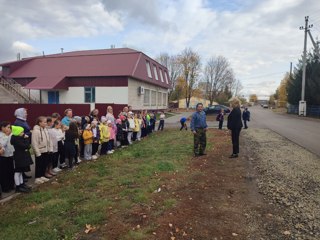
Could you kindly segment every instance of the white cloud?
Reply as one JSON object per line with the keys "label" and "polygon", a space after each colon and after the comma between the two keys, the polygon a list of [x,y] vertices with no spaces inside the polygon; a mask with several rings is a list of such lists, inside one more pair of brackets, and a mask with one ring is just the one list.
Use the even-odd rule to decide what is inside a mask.
{"label": "white cloud", "polygon": [[[259,1],[249,0],[236,0],[232,1],[220,0],[213,1],[205,0],[150,0],[146,1],[134,0],[71,0],[67,1],[59,0],[55,1],[41,0],[20,1],[0,0],[0,6],[7,6],[1,17],[0,26],[2,33],[0,37],[0,61],[13,60],[18,50],[30,55],[34,52],[42,52],[36,43],[42,43],[42,49],[46,42],[55,43],[51,40],[64,41],[77,50],[83,46],[105,47],[108,42],[117,46],[134,46],[152,57],[156,57],[161,52],[167,52],[171,54],[177,54],[187,47],[191,47],[202,56],[203,64],[212,56],[222,55],[229,59],[237,78],[241,80],[244,87],[243,94],[258,92],[265,94],[274,92],[284,74],[289,68],[290,61],[296,62],[302,53],[303,43],[303,32],[297,28],[304,24],[304,16],[308,15],[315,25],[313,34],[320,33],[320,8],[318,0],[263,0]],[[59,45],[50,48],[61,49]],[[83,40],[76,45],[79,39]],[[28,42],[34,42],[33,46]],[[262,75],[266,77],[256,77]]]}
{"label": "white cloud", "polygon": [[14,41],[12,45],[12,49],[14,52],[22,54],[22,56],[26,57],[31,56],[33,55],[35,51],[34,47],[26,43],[19,41]]}
{"label": "white cloud", "polygon": [[123,24],[116,12],[107,12],[103,5],[99,0],[90,1],[86,0],[72,1],[66,1],[58,0],[53,2],[36,0],[26,1],[16,1],[2,0],[0,5],[6,7],[5,11],[2,11],[0,26],[2,33],[0,37],[1,46],[0,51],[0,57],[2,61],[14,54],[12,51],[8,50],[8,46],[12,45],[12,43],[21,39],[26,42],[33,39],[38,39],[81,38],[86,38],[98,36],[102,34],[108,34],[113,35],[123,30]]}

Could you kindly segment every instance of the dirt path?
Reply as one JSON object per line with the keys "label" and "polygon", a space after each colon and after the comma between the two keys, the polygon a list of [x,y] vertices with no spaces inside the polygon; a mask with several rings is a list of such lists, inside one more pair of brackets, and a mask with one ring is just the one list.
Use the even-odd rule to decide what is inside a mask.
{"label": "dirt path", "polygon": [[[271,240],[294,239],[320,239],[318,230],[319,224],[318,218],[315,214],[319,211],[317,196],[319,192],[312,189],[307,189],[310,196],[306,196],[305,187],[296,187],[299,185],[297,181],[310,183],[311,179],[315,178],[316,172],[311,173],[306,166],[317,169],[320,164],[315,162],[317,157],[284,138],[266,129],[252,129],[242,133],[241,142],[241,157],[237,159],[228,158],[230,150],[230,140],[227,131],[213,131],[215,139],[220,139],[220,143],[214,142],[213,148],[208,149],[207,156],[193,159],[188,172],[182,177],[180,175],[173,179],[174,184],[168,185],[168,192],[161,196],[162,200],[173,195],[178,199],[178,204],[160,217],[156,221],[159,226],[154,239],[168,239],[172,240],[183,239],[205,240],[234,239],[254,240],[263,239]],[[298,178],[291,172],[300,167],[306,169],[297,174]],[[305,179],[301,179],[301,172],[308,173]],[[304,155],[307,162],[299,165]],[[209,134],[209,142],[213,140]],[[290,156],[296,155],[292,161]],[[318,188],[314,184],[309,187]],[[299,196],[303,198],[298,201]],[[161,201],[160,197],[157,201]]]}
{"label": "dirt path", "polygon": [[[163,199],[174,197],[179,200],[177,206],[157,219],[159,226],[155,239],[213,239],[260,239],[260,236],[266,236],[263,225],[273,221],[268,204],[265,203],[258,191],[255,180],[255,170],[246,157],[241,157],[237,159],[232,159],[228,158],[230,151],[230,140],[226,131],[215,131],[215,139],[221,139],[219,143],[214,143],[213,148],[209,149],[206,156],[193,159],[188,172],[181,178],[174,178],[170,181],[174,183],[167,186],[168,191],[160,197]],[[209,134],[209,141],[212,140]]]}
{"label": "dirt path", "polygon": [[[226,240],[230,239],[257,240],[302,240],[306,239],[313,240],[320,239],[320,223],[319,218],[320,208],[319,191],[320,180],[318,172],[320,168],[319,158],[284,138],[266,129],[250,129],[241,133],[241,153],[238,159],[229,159],[231,147],[230,137],[228,131],[220,131],[216,129],[210,129],[208,135],[208,148],[206,156],[196,157],[191,160],[187,171],[161,174],[157,175],[163,186],[155,193],[151,205],[138,204],[124,213],[125,219],[121,219],[118,215],[111,215],[107,224],[100,232],[81,239],[129,239],[122,237],[130,225],[132,232],[132,239],[165,240]],[[139,231],[145,233],[139,236]]]}

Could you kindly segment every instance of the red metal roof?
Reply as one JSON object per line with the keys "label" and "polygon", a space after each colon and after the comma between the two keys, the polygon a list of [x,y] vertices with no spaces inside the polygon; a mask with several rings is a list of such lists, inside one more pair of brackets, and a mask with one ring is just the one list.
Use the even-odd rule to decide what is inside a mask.
{"label": "red metal roof", "polygon": [[134,78],[153,84],[168,88],[170,87],[168,83],[155,80],[155,78],[149,78],[147,74],[146,61],[147,61],[160,67],[167,72],[166,68],[147,56],[141,52],[127,48],[121,48],[119,49],[115,49],[95,50],[68,52],[60,54],[56,54],[25,59],[18,61],[8,63],[0,64],[1,66],[10,68],[9,78],[36,78],[25,87],[31,89],[54,89],[61,81],[67,77],[84,77],[117,76],[126,76]]}

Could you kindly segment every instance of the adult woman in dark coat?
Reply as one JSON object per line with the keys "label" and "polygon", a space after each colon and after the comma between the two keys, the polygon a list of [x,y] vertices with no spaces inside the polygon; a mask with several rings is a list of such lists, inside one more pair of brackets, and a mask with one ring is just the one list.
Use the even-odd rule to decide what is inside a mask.
{"label": "adult woman in dark coat", "polygon": [[[19,108],[15,110],[14,115],[16,118],[15,122],[12,124],[15,126],[21,126],[24,130],[24,135],[25,133],[28,137],[28,141],[29,140],[31,144],[31,129],[27,122],[27,109],[25,108]],[[29,179],[32,177],[27,175],[23,172],[23,177],[27,182],[27,179]],[[29,172],[32,170],[27,168],[26,167],[27,171],[25,172]]]}
{"label": "adult woman in dark coat", "polygon": [[240,100],[239,99],[235,97],[230,100],[230,105],[232,108],[232,110],[228,117],[227,128],[232,131],[231,132],[232,141],[233,147],[233,152],[230,157],[231,158],[236,158],[238,157],[239,149],[239,140],[240,132],[243,126],[241,116],[240,104]]}

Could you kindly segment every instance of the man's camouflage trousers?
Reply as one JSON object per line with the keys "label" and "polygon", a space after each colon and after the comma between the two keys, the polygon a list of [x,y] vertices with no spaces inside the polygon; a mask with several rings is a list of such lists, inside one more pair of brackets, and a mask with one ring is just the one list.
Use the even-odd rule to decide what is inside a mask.
{"label": "man's camouflage trousers", "polygon": [[204,154],[206,147],[206,133],[205,129],[201,128],[197,128],[196,130],[196,134],[194,134],[194,154],[196,155],[200,155]]}

